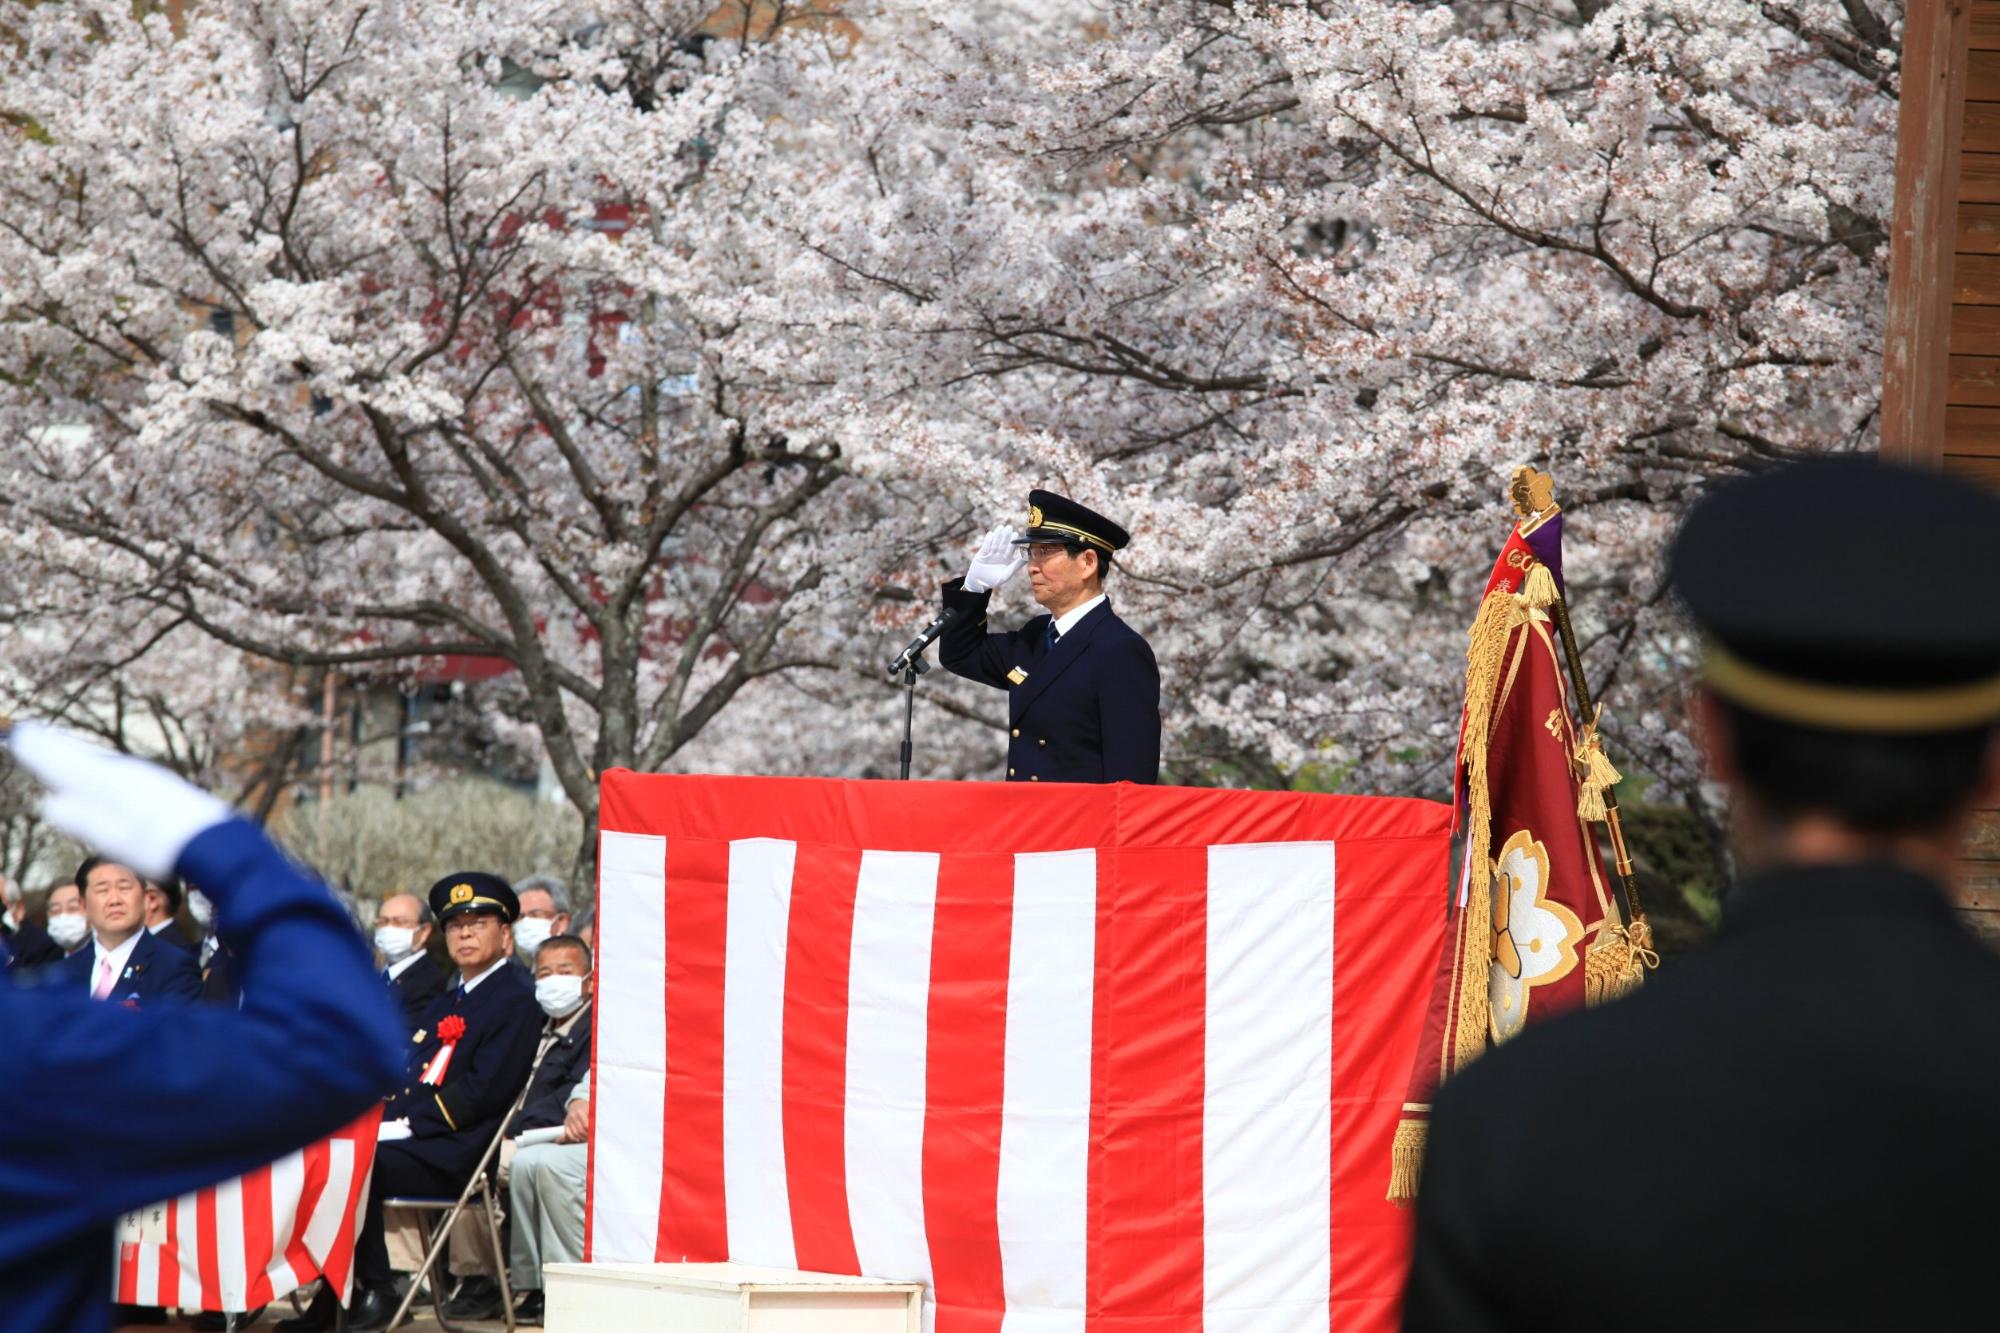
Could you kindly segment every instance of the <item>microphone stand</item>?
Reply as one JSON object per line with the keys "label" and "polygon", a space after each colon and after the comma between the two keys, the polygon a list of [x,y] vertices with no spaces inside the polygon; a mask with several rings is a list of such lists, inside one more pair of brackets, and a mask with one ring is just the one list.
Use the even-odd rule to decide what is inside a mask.
{"label": "microphone stand", "polygon": [[905,727],[900,749],[899,780],[910,779],[913,754],[914,694],[917,678],[931,668],[924,655],[924,650],[937,639],[957,613],[956,608],[946,607],[888,667],[889,679],[900,681],[906,692]]}

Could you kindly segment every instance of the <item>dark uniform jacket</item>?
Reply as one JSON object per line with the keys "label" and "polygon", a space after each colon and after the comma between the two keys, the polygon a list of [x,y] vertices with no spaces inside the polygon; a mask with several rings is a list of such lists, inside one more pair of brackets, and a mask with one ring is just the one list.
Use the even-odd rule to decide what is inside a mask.
{"label": "dark uniform jacket", "polygon": [[400,1006],[412,1031],[420,1025],[424,1016],[454,978],[449,977],[431,955],[425,953],[400,974],[388,980],[389,990]]}
{"label": "dark uniform jacket", "polygon": [[217,904],[223,939],[237,951],[249,1000],[242,1009],[200,1005],[135,1011],[91,1000],[68,981],[33,987],[0,984],[0,1031],[8,1034],[8,1076],[0,1085],[0,1199],[0,1328],[95,1333],[109,1330],[115,1219],[121,1212],[178,1196],[266,1163],[353,1120],[392,1086],[402,1045],[364,943],[328,890],[302,872],[246,819],[230,818],[198,835],[181,854],[175,870],[201,883]]}
{"label": "dark uniform jacket", "polygon": [[526,1098],[509,1126],[508,1134],[511,1138],[531,1129],[556,1127],[565,1123],[570,1096],[584,1075],[589,1072],[591,1059],[593,1006],[587,1002],[575,1016],[569,1030],[556,1037],[535,1069]]}
{"label": "dark uniform jacket", "polygon": [[[434,1003],[413,1036],[408,1077],[404,1089],[387,1102],[385,1120],[408,1118],[413,1136],[396,1144],[399,1149],[458,1179],[468,1179],[528,1078],[545,1017],[534,997],[532,984],[516,966],[502,965],[467,994],[454,981]],[[457,1015],[466,1023],[440,1087],[421,1082],[420,1076],[439,1047],[438,1025],[449,1015]]]}
{"label": "dark uniform jacket", "polygon": [[1044,646],[1051,616],[1038,615],[1014,631],[988,631],[986,613],[990,594],[966,592],[961,578],[944,584],[943,604],[959,612],[938,640],[940,662],[957,675],[1009,690],[1008,779],[1017,781],[1110,782],[1157,782],[1160,750],[1159,678],[1155,658],[1146,641],[1112,612],[1108,601],[1097,606],[1049,649]]}
{"label": "dark uniform jacket", "polygon": [[[157,1004],[176,1005],[196,1002],[202,995],[201,973],[191,952],[162,941],[142,928],[119,978],[115,982],[108,1000],[139,1009]],[[88,936],[83,947],[60,963],[65,976],[88,993],[94,987],[97,952]]]}
{"label": "dark uniform jacket", "polygon": [[1988,1330],[2000,1323],[1994,1280],[1995,1199],[2000,1199],[2000,959],[1959,924],[1940,887],[1904,869],[1879,865],[1790,870],[1747,883],[1733,893],[1714,944],[1657,974],[1634,996],[1536,1027],[1472,1064],[1438,1093],[1423,1173],[1404,1328],[1472,1333],[1488,1330]]}

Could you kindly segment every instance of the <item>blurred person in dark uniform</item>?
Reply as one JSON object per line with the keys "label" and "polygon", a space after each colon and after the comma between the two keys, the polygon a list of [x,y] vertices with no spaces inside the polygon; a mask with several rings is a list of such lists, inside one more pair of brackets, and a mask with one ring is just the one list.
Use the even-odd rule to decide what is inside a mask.
{"label": "blurred person in dark uniform", "polygon": [[[356,1238],[356,1289],[345,1327],[359,1333],[385,1328],[398,1302],[385,1239],[382,1200],[391,1197],[457,1197],[529,1077],[543,1023],[529,974],[514,964],[511,926],[519,907],[507,881],[486,873],[462,872],[440,879],[427,896],[458,974],[408,1041],[409,1063],[403,1086],[386,1104],[373,1177]],[[332,1329],[338,1315],[329,1289],[325,1286],[305,1315],[279,1322],[280,1330]]]}
{"label": "blurred person in dark uniform", "polygon": [[[985,537],[965,576],[943,585],[943,607],[956,613],[939,638],[939,660],[952,673],[1009,691],[1008,781],[1157,782],[1160,750],[1159,676],[1154,655],[1145,640],[1114,613],[1103,589],[1115,554],[1130,543],[1125,528],[1075,502],[1045,490],[1030,491],[1027,530],[998,527]],[[987,629],[989,594],[1027,567],[1034,598],[1048,612],[1009,632]]]}
{"label": "blurred person in dark uniform", "polygon": [[41,809],[48,823],[140,875],[188,874],[214,894],[222,936],[241,958],[251,997],[240,1010],[197,1005],[165,1012],[92,1002],[73,985],[0,986],[0,1030],[8,1033],[9,1078],[0,1084],[0,1121],[10,1128],[0,1146],[0,1327],[97,1333],[109,1329],[116,1218],[126,1211],[193,1191],[277,1158],[348,1123],[393,1084],[402,1056],[393,1018],[367,956],[324,886],[301,871],[253,825],[222,802],[162,769],[38,724],[19,722],[6,731],[15,760],[48,790]]}
{"label": "blurred person in dark uniform", "polygon": [[131,1008],[192,1003],[201,997],[201,976],[191,951],[162,941],[146,927],[147,890],[143,879],[132,867],[94,854],[81,864],[75,880],[82,887],[86,915],[92,930],[92,945],[70,956],[60,965],[67,976],[95,999],[110,1000]]}
{"label": "blurred person in dark uniform", "polygon": [[1992,1278],[1993,1201],[2000,1196],[2000,958],[1969,931],[1953,908],[1956,861],[1977,809],[2000,801],[2000,499],[1945,477],[1849,459],[1813,462],[1718,487],[1689,513],[1669,555],[1669,580],[1704,639],[1705,663],[1693,707],[1713,775],[1728,788],[1743,880],[1728,893],[1717,938],[1626,998],[1534,1027],[1470,1065],[1438,1093],[1421,1184],[1403,1327],[1417,1331],[1987,1329],[1998,1321]]}
{"label": "blurred person in dark uniform", "polygon": [[450,980],[426,950],[433,932],[434,918],[429,907],[414,894],[397,893],[384,900],[378,912],[373,941],[384,967],[384,977],[405,1016],[408,1027],[414,1030]]}

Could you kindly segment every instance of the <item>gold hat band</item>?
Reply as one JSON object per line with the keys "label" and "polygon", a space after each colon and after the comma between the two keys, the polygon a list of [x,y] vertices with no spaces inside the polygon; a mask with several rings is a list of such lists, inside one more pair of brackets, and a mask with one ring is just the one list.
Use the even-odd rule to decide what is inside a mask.
{"label": "gold hat band", "polygon": [[1875,689],[1826,685],[1777,674],[1746,663],[1715,643],[1707,646],[1703,677],[1718,696],[1758,713],[1783,721],[1838,731],[1882,733],[1928,733],[1967,729],[2000,720],[2000,676],[1966,685],[1909,689]]}
{"label": "gold hat band", "polygon": [[447,903],[445,911],[462,908],[469,910],[485,907],[497,909],[505,913],[508,909],[502,901],[485,896],[476,896],[469,899],[461,899]]}
{"label": "gold hat band", "polygon": [[1107,540],[1073,526],[1053,522],[1045,520],[1034,526],[1041,530],[1061,532],[1072,534],[1084,541],[1110,551],[1115,550]]}

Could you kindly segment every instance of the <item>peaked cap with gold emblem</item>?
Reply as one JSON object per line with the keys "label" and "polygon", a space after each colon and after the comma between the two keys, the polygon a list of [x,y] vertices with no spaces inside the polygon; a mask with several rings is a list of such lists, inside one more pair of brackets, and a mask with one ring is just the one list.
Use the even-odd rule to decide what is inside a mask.
{"label": "peaked cap with gold emblem", "polygon": [[1130,534],[1123,527],[1077,502],[1049,491],[1036,489],[1029,493],[1029,508],[1025,533],[1015,544],[1061,543],[1074,547],[1089,546],[1106,553],[1122,550],[1130,542]]}
{"label": "peaked cap with gold emblem", "polygon": [[499,876],[482,872],[458,872],[440,879],[428,892],[429,905],[440,924],[456,916],[471,912],[496,913],[511,924],[519,915],[518,899],[512,887]]}

